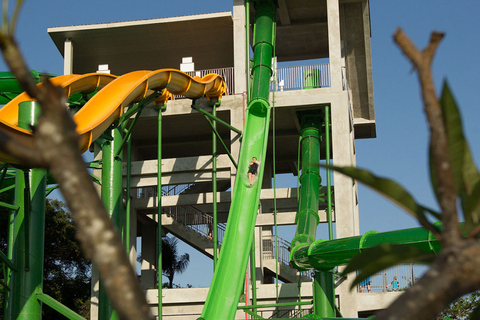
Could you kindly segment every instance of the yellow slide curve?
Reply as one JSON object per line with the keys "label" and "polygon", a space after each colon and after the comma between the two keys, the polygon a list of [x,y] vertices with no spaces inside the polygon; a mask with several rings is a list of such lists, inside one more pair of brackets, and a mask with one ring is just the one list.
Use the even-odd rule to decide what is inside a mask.
{"label": "yellow slide curve", "polygon": [[[69,75],[59,76],[51,79],[52,84],[63,87],[67,96],[77,93],[86,93],[98,91],[73,117],[77,127],[77,131],[80,136],[80,146],[82,153],[88,149],[91,143],[101,135],[108,127],[112,123],[121,116],[125,107],[132,103],[140,100],[151,94],[153,90],[167,89],[171,94],[180,95],[193,99],[205,96],[212,98],[220,99],[222,95],[226,94],[226,85],[221,76],[214,74],[209,74],[203,77],[191,77],[187,74],[175,69],[161,69],[154,71],[135,71],[119,77],[110,74],[94,73],[82,75]],[[30,131],[18,127],[18,106],[21,102],[34,100],[25,93],[22,93],[0,109],[0,131],[16,142],[33,148],[33,138]],[[0,161],[15,164],[22,164],[19,160],[0,152]]]}

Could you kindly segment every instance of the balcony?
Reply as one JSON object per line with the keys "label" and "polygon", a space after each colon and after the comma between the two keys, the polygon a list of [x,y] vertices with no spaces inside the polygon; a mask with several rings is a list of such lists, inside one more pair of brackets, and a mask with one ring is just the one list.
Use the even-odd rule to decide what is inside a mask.
{"label": "balcony", "polygon": [[[270,90],[280,91],[301,90],[306,89],[330,87],[330,66],[328,62],[323,64],[315,64],[295,66],[277,67],[275,71],[275,81],[272,81]],[[231,95],[234,94],[234,67],[230,67],[226,68],[221,68],[201,70],[186,73],[193,77],[196,76],[202,77],[208,74],[213,73],[221,75],[224,79],[227,85],[227,94]],[[342,68],[342,80],[343,90],[347,90],[347,85],[345,68]]]}
{"label": "balcony", "polygon": [[330,87],[330,67],[328,63],[324,64],[316,64],[296,66],[280,67],[276,67],[275,80],[272,84],[271,90],[280,91],[297,90],[317,88]]}

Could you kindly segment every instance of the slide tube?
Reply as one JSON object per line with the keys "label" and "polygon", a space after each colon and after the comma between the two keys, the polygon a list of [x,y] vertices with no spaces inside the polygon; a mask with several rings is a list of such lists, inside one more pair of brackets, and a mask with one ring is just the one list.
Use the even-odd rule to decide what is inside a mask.
{"label": "slide tube", "polygon": [[317,240],[309,248],[302,248],[296,252],[293,258],[295,264],[300,266],[305,270],[311,269],[320,270],[329,270],[335,266],[346,265],[356,255],[365,249],[386,243],[391,244],[399,244],[415,246],[429,253],[437,254],[441,248],[441,244],[430,232],[423,228],[408,229],[379,233],[375,231],[370,231],[360,236],[350,237],[327,241],[328,240]]}

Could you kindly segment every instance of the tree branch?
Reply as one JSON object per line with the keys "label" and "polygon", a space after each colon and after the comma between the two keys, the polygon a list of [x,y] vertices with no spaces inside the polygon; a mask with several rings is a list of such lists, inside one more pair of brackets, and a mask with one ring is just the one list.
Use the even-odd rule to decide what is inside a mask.
{"label": "tree branch", "polygon": [[430,141],[429,145],[433,159],[435,175],[438,183],[438,199],[442,214],[443,229],[442,234],[442,245],[445,246],[451,243],[456,243],[461,240],[461,234],[458,225],[458,216],[456,204],[456,194],[448,147],[446,132],[443,120],[443,117],[439,102],[436,95],[431,68],[431,64],[433,60],[434,54],[444,35],[443,33],[433,32],[431,36],[430,42],[424,50],[420,52],[409,38],[405,34],[401,29],[397,29],[394,35],[394,39],[402,51],[411,61],[418,72],[421,88],[422,97],[430,131]]}
{"label": "tree branch", "polygon": [[430,320],[435,318],[445,307],[458,298],[466,294],[477,290],[480,286],[480,275],[477,271],[480,265],[480,244],[475,240],[463,241],[453,247],[442,249],[435,261],[425,275],[387,308],[379,313],[375,319],[380,320],[405,320],[409,319],[422,320]]}

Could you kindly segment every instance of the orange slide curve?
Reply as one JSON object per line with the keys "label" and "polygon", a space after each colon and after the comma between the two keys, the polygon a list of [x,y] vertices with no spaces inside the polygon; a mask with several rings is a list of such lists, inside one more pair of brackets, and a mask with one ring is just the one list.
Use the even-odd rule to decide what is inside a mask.
{"label": "orange slide curve", "polygon": [[[119,77],[110,74],[94,73],[82,75],[67,75],[51,78],[52,83],[63,87],[67,96],[77,93],[86,93],[98,91],[73,117],[80,137],[80,147],[82,152],[86,151],[92,142],[100,136],[108,127],[112,123],[121,116],[125,107],[148,96],[154,90],[167,89],[170,93],[194,99],[204,96],[219,99],[226,93],[226,85],[221,76],[214,74],[210,74],[203,77],[191,77],[187,74],[175,69],[162,69],[154,71],[135,71]],[[33,148],[33,137],[29,131],[18,127],[18,106],[20,102],[33,100],[26,93],[22,93],[0,109],[0,131],[14,141]],[[18,159],[13,158],[7,154],[0,152],[0,161],[16,164],[21,164]]]}

